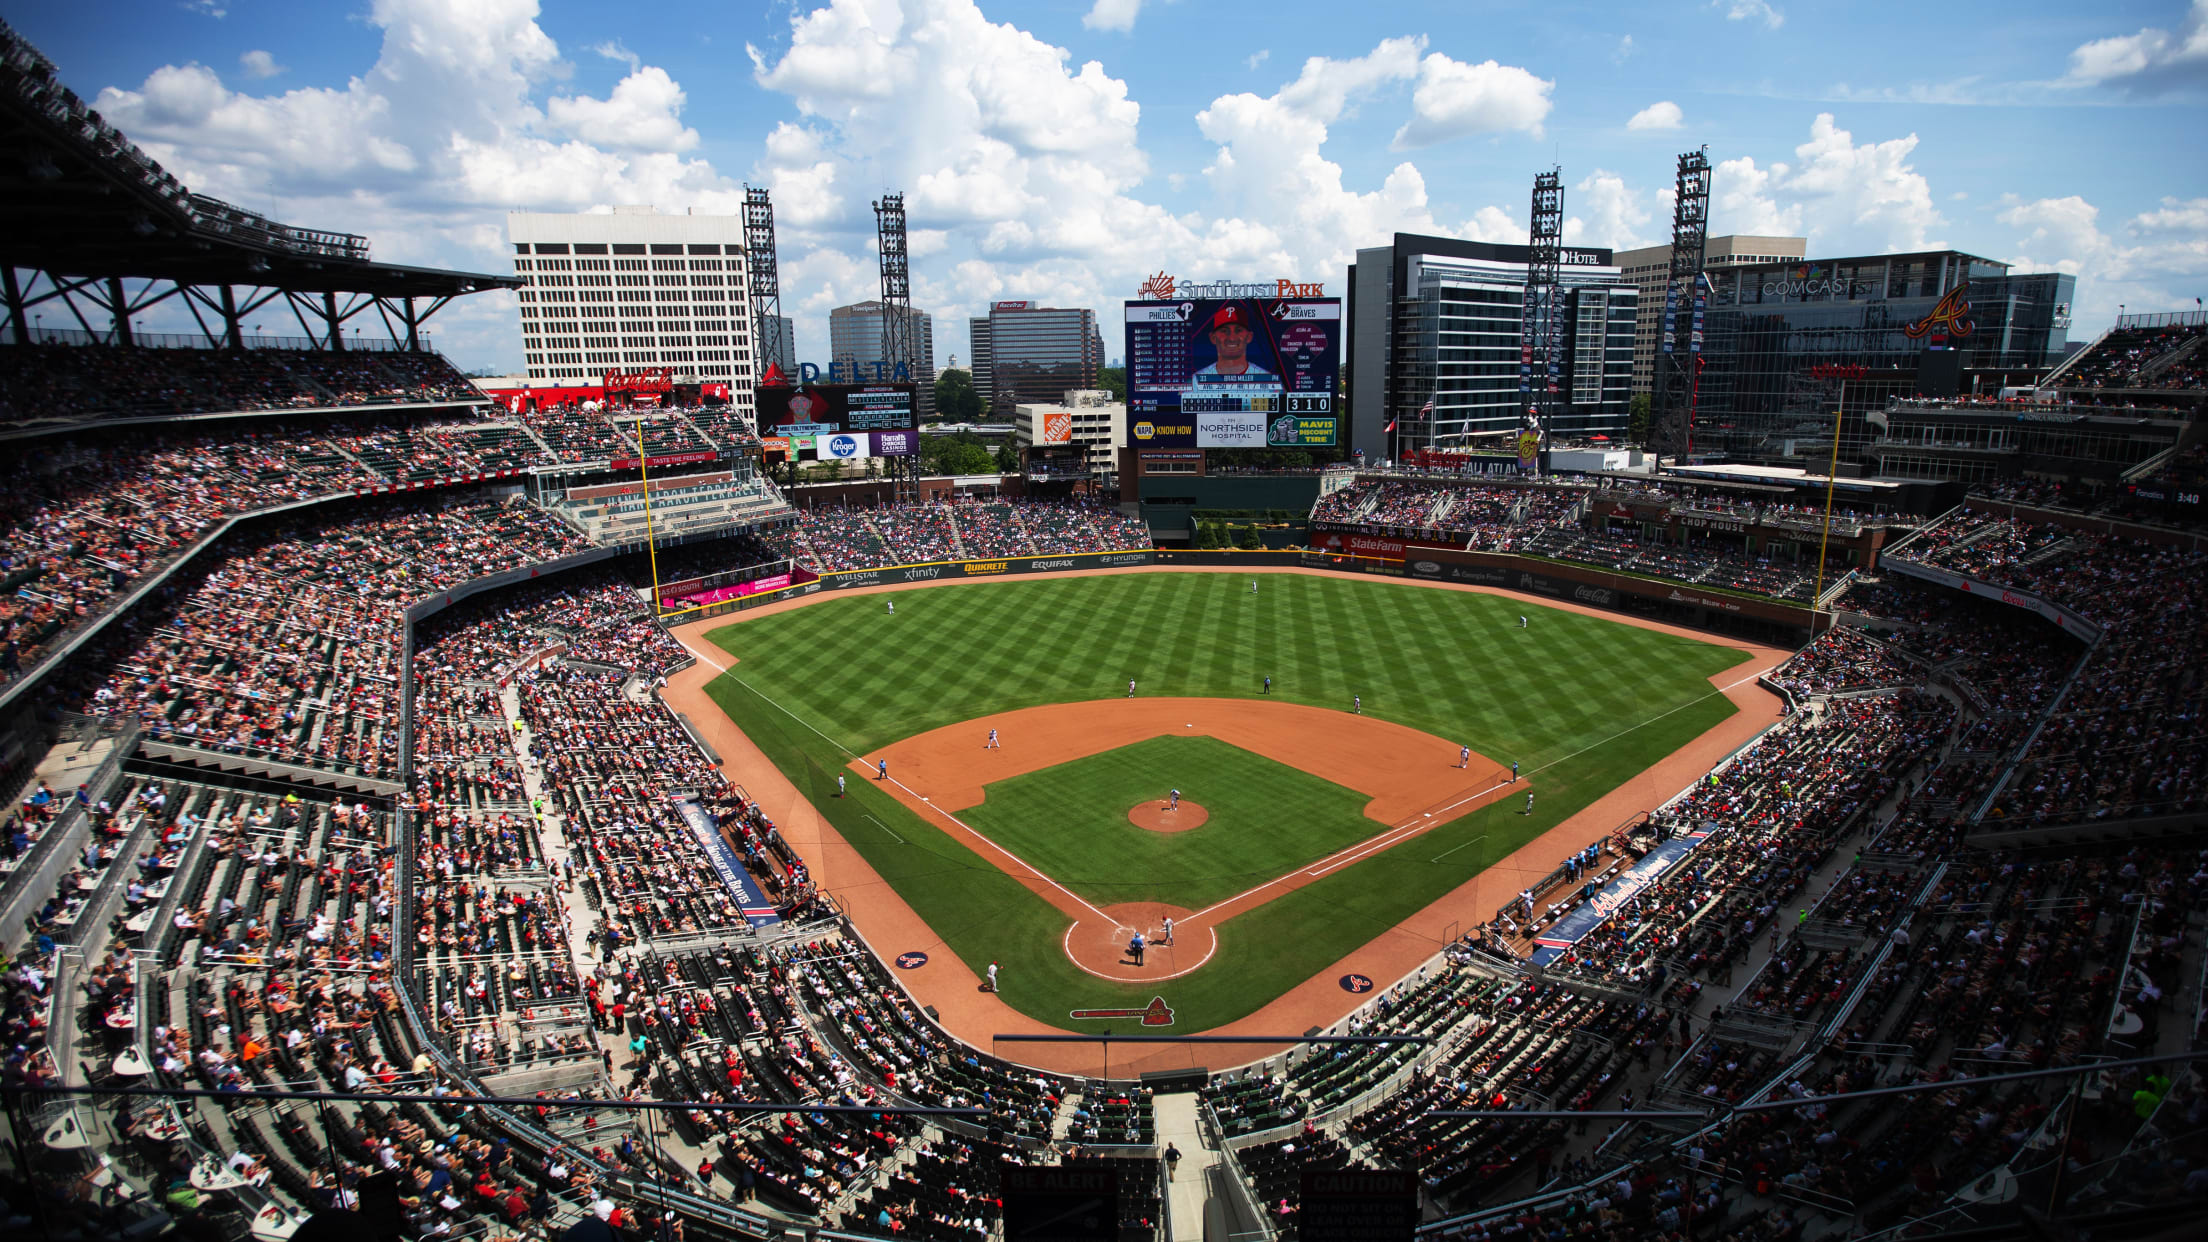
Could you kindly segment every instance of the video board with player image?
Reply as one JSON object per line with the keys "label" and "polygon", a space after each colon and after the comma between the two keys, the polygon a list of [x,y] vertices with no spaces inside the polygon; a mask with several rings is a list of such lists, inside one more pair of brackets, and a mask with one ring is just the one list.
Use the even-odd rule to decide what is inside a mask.
{"label": "video board with player image", "polygon": [[755,406],[763,449],[770,459],[817,460],[852,460],[917,453],[918,443],[915,386],[911,384],[807,384],[799,385],[760,385],[755,391]]}
{"label": "video board with player image", "polygon": [[1339,414],[1335,406],[1341,320],[1339,299],[1234,298],[1128,302],[1125,307],[1130,440],[1137,448],[1329,448],[1339,444]]}

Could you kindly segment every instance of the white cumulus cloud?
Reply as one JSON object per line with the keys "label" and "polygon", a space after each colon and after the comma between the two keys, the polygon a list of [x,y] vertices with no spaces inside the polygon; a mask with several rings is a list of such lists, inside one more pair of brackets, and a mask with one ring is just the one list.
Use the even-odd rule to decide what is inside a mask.
{"label": "white cumulus cloud", "polygon": [[1630,131],[1655,131],[1680,129],[1683,124],[1683,111],[1677,104],[1668,100],[1654,103],[1636,113],[1627,121],[1626,128]]}
{"label": "white cumulus cloud", "polygon": [[[367,231],[379,259],[503,271],[505,210],[581,211],[629,202],[732,213],[741,210],[741,187],[684,154],[697,137],[678,123],[681,90],[661,69],[641,66],[602,100],[570,95],[539,105],[539,93],[564,72],[558,46],[537,23],[536,0],[376,0],[367,17],[382,42],[371,68],[340,86],[313,86],[262,95],[231,88],[215,71],[195,63],[161,66],[134,87],[107,87],[94,106],[195,190],[250,204],[301,226]],[[517,363],[518,324],[509,295],[462,298],[432,321],[440,344],[463,365]]]}
{"label": "white cumulus cloud", "polygon": [[1599,168],[1575,185],[1565,205],[1576,211],[1565,220],[1564,240],[1569,243],[1624,249],[1653,244],[1656,238],[1641,231],[1652,219],[1652,212],[1628,186],[1621,176]]}
{"label": "white cumulus cloud", "polygon": [[550,99],[546,114],[551,124],[585,143],[625,150],[688,151],[699,144],[699,134],[679,121],[686,94],[666,71],[656,66],[642,66],[621,80],[604,101],[583,95]]}
{"label": "white cumulus cloud", "polygon": [[2208,84],[2208,0],[2194,0],[2176,32],[2148,26],[2135,33],[2091,41],[2073,50],[2065,82],[2075,86],[2105,85],[2140,94],[2158,94],[2174,89]]}
{"label": "white cumulus cloud", "polygon": [[1765,0],[1712,0],[1712,6],[1725,8],[1727,19],[1735,21],[1761,21],[1767,28],[1775,30],[1784,24],[1784,16]]}
{"label": "white cumulus cloud", "polygon": [[2078,277],[2076,313],[2086,331],[2113,321],[2119,306],[2132,313],[2192,308],[2200,280],[2208,275],[2208,198],[2163,198],[2160,209],[2137,214],[2115,236],[2099,227],[2100,209],[2080,195],[2012,203],[1995,218],[2016,231],[2017,242],[2007,258],[2023,271],[2060,271]]}
{"label": "white cumulus cloud", "polygon": [[264,50],[249,50],[239,57],[241,71],[249,78],[264,79],[279,75],[285,71],[284,66],[276,63],[271,53]]}
{"label": "white cumulus cloud", "polygon": [[1094,0],[1092,6],[1082,19],[1082,23],[1085,28],[1125,32],[1132,30],[1139,15],[1142,0]]}
{"label": "white cumulus cloud", "polygon": [[1503,65],[1492,59],[1473,65],[1434,52],[1420,62],[1418,84],[1413,96],[1413,117],[1394,135],[1394,149],[1410,149],[1477,134],[1519,131],[1539,137],[1544,120],[1552,108],[1553,81],[1542,79],[1522,67]]}

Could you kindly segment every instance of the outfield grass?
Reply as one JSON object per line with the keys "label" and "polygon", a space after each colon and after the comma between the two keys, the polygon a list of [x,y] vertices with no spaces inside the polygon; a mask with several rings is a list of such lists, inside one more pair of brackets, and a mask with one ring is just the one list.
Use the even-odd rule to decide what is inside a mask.
{"label": "outfield grass", "polygon": [[[1515,599],[1376,579],[1268,574],[1253,597],[1242,575],[1155,573],[966,585],[902,592],[893,617],[874,596],[836,598],[715,630],[710,638],[741,661],[708,692],[970,967],[1002,963],[1007,1004],[1059,1024],[1070,1007],[1143,1003],[1159,988],[1108,983],[1078,970],[1060,952],[1063,915],[866,781],[851,781],[851,797],[834,799],[834,777],[854,755],[912,734],[993,712],[1056,702],[1123,697],[1129,677],[1143,694],[1254,698],[1269,673],[1277,698],[1341,709],[1360,694],[1366,711],[1522,766],[1540,794],[1532,817],[1510,799],[1322,878],[1227,924],[1212,962],[1165,988],[1182,1030],[1206,1029],[1245,1015],[1482,870],[1733,713],[1707,679],[1746,658],[1739,651]],[[936,945],[876,945],[888,954]]]}
{"label": "outfield grass", "polygon": [[[1035,868],[1097,905],[1153,900],[1197,911],[1384,830],[1362,812],[1370,797],[1213,738],[1163,736],[990,784],[984,802],[960,813],[964,821]],[[1167,834],[1140,828],[1128,821],[1127,810],[1138,802],[1161,803],[1164,790],[1178,784],[1210,817],[1199,830]]]}

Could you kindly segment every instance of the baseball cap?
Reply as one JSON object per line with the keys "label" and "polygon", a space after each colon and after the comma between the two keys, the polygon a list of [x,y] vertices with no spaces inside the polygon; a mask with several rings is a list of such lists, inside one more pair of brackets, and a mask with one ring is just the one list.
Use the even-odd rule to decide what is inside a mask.
{"label": "baseball cap", "polygon": [[1246,330],[1251,330],[1250,320],[1246,311],[1240,304],[1231,302],[1222,305],[1214,312],[1205,329],[1207,333],[1228,326],[1238,326]]}

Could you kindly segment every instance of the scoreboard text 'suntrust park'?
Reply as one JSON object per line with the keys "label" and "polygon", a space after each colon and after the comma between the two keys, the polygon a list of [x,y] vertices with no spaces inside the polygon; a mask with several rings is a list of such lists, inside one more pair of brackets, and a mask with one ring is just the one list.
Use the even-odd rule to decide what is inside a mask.
{"label": "scoreboard text 'suntrust park'", "polygon": [[1340,298],[1241,298],[1136,301],[1125,304],[1130,443],[1137,448],[1325,448],[1339,444],[1339,412],[1336,407],[1341,321]]}

